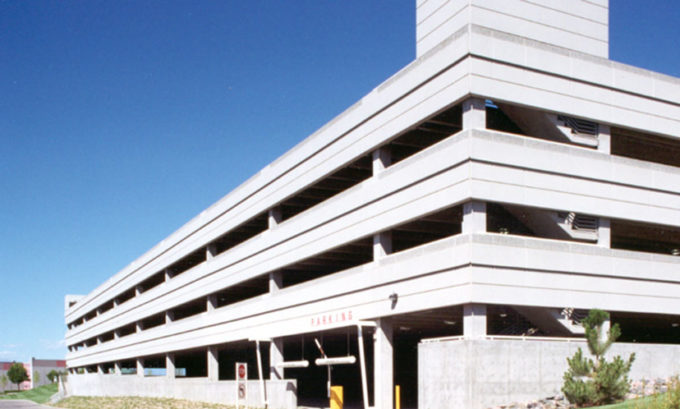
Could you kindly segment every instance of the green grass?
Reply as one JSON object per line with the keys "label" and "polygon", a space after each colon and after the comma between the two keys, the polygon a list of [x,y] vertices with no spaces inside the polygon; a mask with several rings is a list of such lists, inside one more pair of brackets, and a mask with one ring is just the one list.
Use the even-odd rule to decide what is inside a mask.
{"label": "green grass", "polygon": [[40,404],[48,402],[50,397],[57,392],[57,383],[41,386],[30,390],[17,392],[8,392],[4,395],[0,395],[0,399],[19,399],[30,400]]}
{"label": "green grass", "polygon": [[643,398],[633,399],[626,401],[614,404],[607,405],[589,408],[592,409],[644,409],[654,407],[653,404],[663,401],[666,394],[661,394],[657,395],[648,396]]}

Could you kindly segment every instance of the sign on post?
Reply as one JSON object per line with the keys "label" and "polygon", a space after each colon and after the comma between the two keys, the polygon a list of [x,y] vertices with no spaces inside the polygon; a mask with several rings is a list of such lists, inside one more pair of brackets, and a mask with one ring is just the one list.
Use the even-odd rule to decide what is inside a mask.
{"label": "sign on post", "polygon": [[236,408],[238,409],[240,406],[240,402],[243,401],[246,409],[248,408],[247,403],[247,391],[248,393],[247,382],[248,372],[247,367],[247,363],[241,362],[235,362],[236,384]]}

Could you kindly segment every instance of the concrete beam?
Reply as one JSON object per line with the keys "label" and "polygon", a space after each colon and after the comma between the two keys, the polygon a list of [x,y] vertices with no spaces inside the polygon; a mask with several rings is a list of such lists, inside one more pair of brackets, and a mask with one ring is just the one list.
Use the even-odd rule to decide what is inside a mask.
{"label": "concrete beam", "polygon": [[137,358],[136,361],[136,375],[142,377],[144,377],[144,366],[143,359],[141,358]]}
{"label": "concrete beam", "polygon": [[373,176],[376,176],[382,172],[391,165],[391,150],[387,147],[380,147],[372,152],[372,172]]}
{"label": "concrete beam", "polygon": [[376,321],[376,331],[374,335],[374,408],[393,408],[393,382],[394,376],[393,369],[393,328],[391,318],[382,318]]}
{"label": "concrete beam", "polygon": [[166,357],[166,377],[172,379],[174,379],[176,375],[175,372],[175,355],[172,353],[167,353],[165,357]]}
{"label": "concrete beam", "polygon": [[209,260],[213,258],[217,255],[217,248],[215,244],[210,244],[206,246],[206,260]]}
{"label": "concrete beam", "polygon": [[462,232],[463,234],[478,233],[482,233],[487,231],[486,215],[486,202],[473,201],[472,202],[468,202],[463,205],[463,213]]}
{"label": "concrete beam", "polygon": [[217,296],[214,294],[212,294],[207,296],[207,306],[206,308],[208,312],[213,311],[217,308]]}
{"label": "concrete beam", "polygon": [[598,145],[597,150],[604,153],[611,154],[611,139],[610,126],[601,124],[599,124]]}
{"label": "concrete beam", "polygon": [[611,235],[610,218],[601,217],[599,218],[598,233],[598,238],[597,245],[601,247],[610,248],[611,244]]}
{"label": "concrete beam", "polygon": [[281,271],[276,271],[269,273],[269,294],[274,293],[282,289],[283,287],[283,276]]}
{"label": "concrete beam", "polygon": [[282,216],[281,207],[280,209],[279,205],[268,210],[268,229],[272,229],[278,226],[278,225],[282,220]]}
{"label": "concrete beam", "polygon": [[486,129],[486,107],[485,100],[480,98],[471,98],[463,101],[463,107],[462,121],[463,129]]}
{"label": "concrete beam", "polygon": [[208,379],[211,381],[217,381],[219,378],[219,370],[218,351],[217,346],[211,346],[207,348],[207,353]]}
{"label": "concrete beam", "polygon": [[387,231],[373,235],[373,256],[374,262],[392,253],[392,236],[391,232]]}
{"label": "concrete beam", "polygon": [[276,364],[284,362],[283,339],[282,337],[278,338],[273,338],[270,344],[270,380],[280,380],[284,379],[284,368],[277,368]]}
{"label": "concrete beam", "polygon": [[487,333],[487,315],[486,317],[487,309],[485,304],[466,304],[463,308],[463,334],[466,339],[480,339],[485,337]]}

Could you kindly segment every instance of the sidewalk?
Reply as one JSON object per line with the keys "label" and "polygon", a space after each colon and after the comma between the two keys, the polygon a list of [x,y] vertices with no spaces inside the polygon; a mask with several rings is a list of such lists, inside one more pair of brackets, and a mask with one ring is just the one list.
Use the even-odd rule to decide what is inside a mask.
{"label": "sidewalk", "polygon": [[49,408],[51,407],[38,404],[31,401],[25,400],[0,400],[0,409],[42,409]]}

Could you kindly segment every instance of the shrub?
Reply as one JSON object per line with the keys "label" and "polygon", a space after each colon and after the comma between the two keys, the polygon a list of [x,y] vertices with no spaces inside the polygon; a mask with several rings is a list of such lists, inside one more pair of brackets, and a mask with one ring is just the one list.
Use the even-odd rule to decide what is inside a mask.
{"label": "shrub", "polygon": [[47,373],[49,374],[45,375],[47,376],[48,380],[52,383],[56,382],[59,376],[59,372],[53,369]]}
{"label": "shrub", "polygon": [[588,348],[595,360],[584,357],[580,347],[572,358],[567,358],[569,369],[563,375],[564,382],[562,390],[569,402],[581,407],[608,404],[621,400],[630,389],[630,382],[628,375],[635,357],[634,353],[625,361],[619,356],[614,357],[611,362],[607,362],[604,357],[605,353],[621,334],[618,324],[614,324],[604,338],[603,332],[604,324],[609,318],[609,314],[604,311],[595,309],[590,311],[587,318],[582,322],[585,329],[585,335]]}
{"label": "shrub", "polygon": [[26,370],[22,364],[14,362],[12,364],[7,372],[7,376],[11,382],[17,384],[17,390],[19,390],[21,383],[30,379]]}

